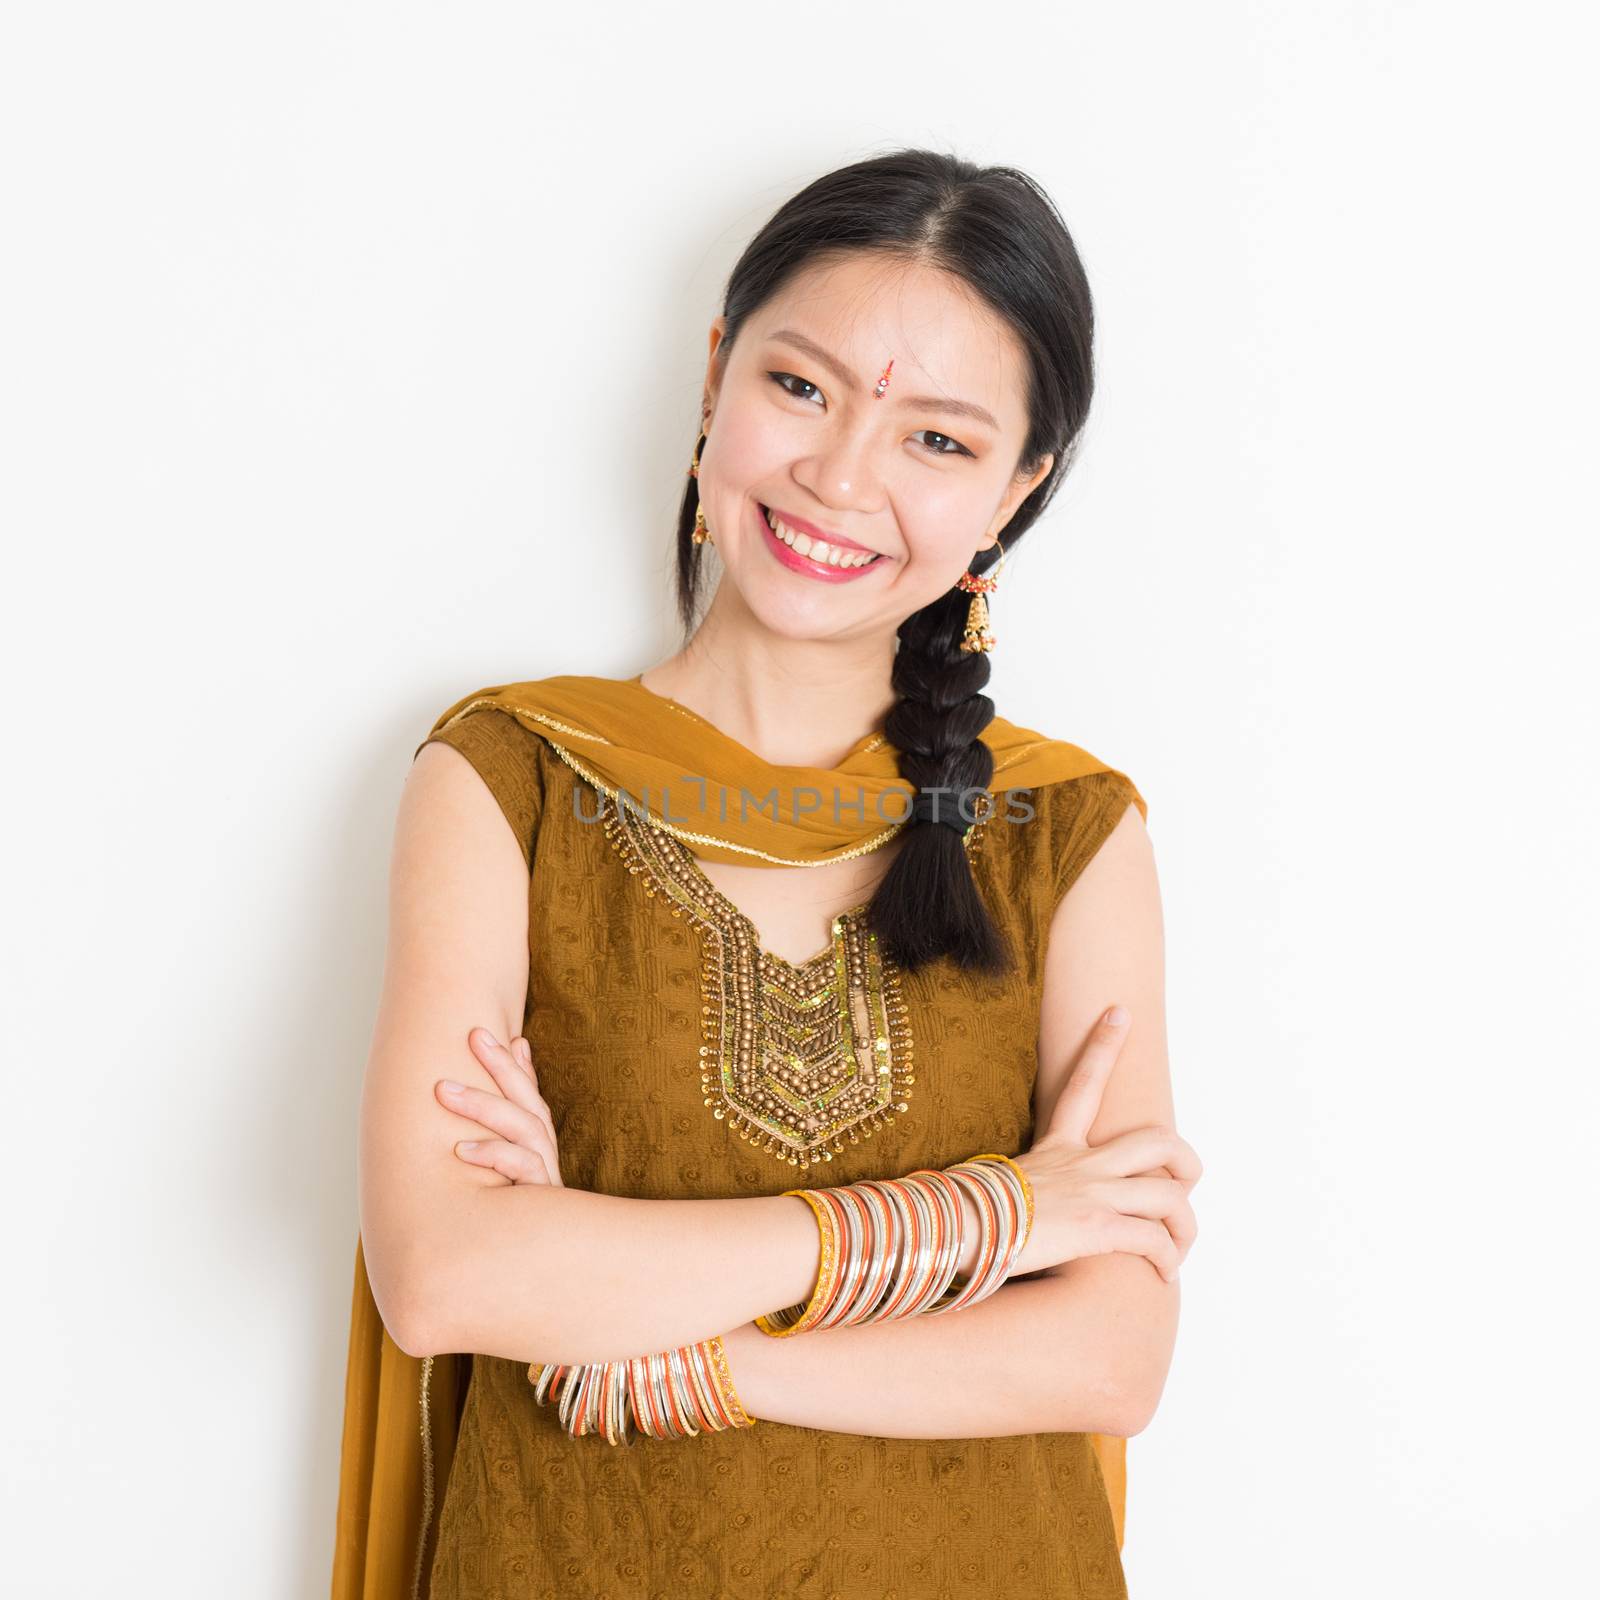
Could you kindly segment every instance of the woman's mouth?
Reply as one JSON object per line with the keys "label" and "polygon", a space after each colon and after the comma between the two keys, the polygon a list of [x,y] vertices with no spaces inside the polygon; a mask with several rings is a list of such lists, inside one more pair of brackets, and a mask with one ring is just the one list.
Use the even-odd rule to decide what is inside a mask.
{"label": "woman's mouth", "polygon": [[790,570],[823,581],[850,582],[883,560],[881,555],[867,553],[849,546],[835,546],[809,535],[792,530],[759,502],[756,508],[761,521],[764,540],[777,559]]}

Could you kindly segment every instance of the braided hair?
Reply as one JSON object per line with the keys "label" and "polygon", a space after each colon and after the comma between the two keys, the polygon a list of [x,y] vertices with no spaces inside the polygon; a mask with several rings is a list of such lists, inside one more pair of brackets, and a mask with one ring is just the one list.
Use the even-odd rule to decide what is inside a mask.
{"label": "braided hair", "polygon": [[[1053,201],[1033,178],[1010,166],[983,166],[940,151],[910,148],[858,161],[815,179],[780,207],[752,239],[730,273],[723,298],[725,329],[718,353],[725,359],[747,319],[805,268],[861,251],[936,268],[962,279],[1011,327],[1026,354],[1028,431],[1017,469],[1030,475],[1049,452],[1055,462],[1002,530],[1007,555],[1048,505],[1075,452],[1093,393],[1093,302],[1078,252]],[[1014,959],[975,886],[962,832],[936,819],[959,805],[962,824],[974,819],[974,792],[986,789],[993,774],[993,754],[979,736],[996,712],[984,689],[991,673],[987,653],[960,650],[970,596],[954,588],[901,623],[891,683],[898,698],[885,719],[883,734],[898,753],[900,777],[917,791],[899,851],[873,896],[867,919],[886,954],[908,972],[944,956],[963,969],[991,974],[1009,971]],[[694,628],[703,576],[704,547],[694,540],[699,480],[689,476],[679,516],[676,570],[678,610],[686,641]],[[969,563],[978,577],[1000,558],[992,547]]]}

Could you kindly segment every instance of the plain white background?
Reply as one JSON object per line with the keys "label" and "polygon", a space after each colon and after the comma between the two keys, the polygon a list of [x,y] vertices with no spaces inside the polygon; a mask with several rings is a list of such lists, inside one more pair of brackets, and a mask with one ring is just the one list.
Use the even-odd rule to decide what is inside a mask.
{"label": "plain white background", "polygon": [[1172,1060],[1181,1128],[1206,1160],[1176,1359],[1158,1419],[1131,1443],[1127,1572],[1136,1597],[1574,1594],[1594,1583],[1593,1162],[1596,1141],[1593,563],[1596,328],[1588,37],[1574,8],[1456,4],[1229,4],[605,8],[580,17],[526,6],[61,4],[12,11],[0,42],[5,673],[10,707],[5,900],[7,1560],[17,1595],[319,1596],[328,1585],[355,1217],[355,1110],[379,985],[392,812],[414,747],[443,707],[479,685],[572,670],[629,675],[674,648],[667,559],[719,285],[743,244],[777,204],[822,170],[906,143],[1024,166],[1052,190],[1084,255],[1099,305],[1099,390],[1082,461],[996,595],[995,696],[1005,716],[1083,745],[1136,778],[1148,800],[1168,912]]}

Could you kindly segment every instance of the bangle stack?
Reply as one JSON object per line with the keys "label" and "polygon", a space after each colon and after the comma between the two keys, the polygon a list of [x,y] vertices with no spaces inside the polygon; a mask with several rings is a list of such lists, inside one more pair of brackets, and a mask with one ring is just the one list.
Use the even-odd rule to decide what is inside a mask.
{"label": "bangle stack", "polygon": [[671,1439],[756,1425],[739,1401],[730,1374],[721,1335],[697,1343],[654,1355],[617,1361],[571,1365],[531,1363],[527,1371],[538,1405],[557,1399],[561,1425],[574,1438],[598,1431],[612,1444],[630,1444],[629,1426],[652,1438]]}
{"label": "bangle stack", "polygon": [[[820,1252],[817,1282],[807,1303],[755,1319],[758,1327],[772,1337],[961,1309],[984,1299],[1005,1282],[1028,1240],[1033,1220],[1033,1194],[1025,1172],[1007,1156],[983,1153],[942,1171],[922,1169],[894,1180],[864,1180],[841,1187],[783,1191],[807,1201],[818,1223]],[[982,1227],[977,1264],[965,1284],[951,1287],[964,1247],[963,1189],[975,1200]]]}
{"label": "bangle stack", "polygon": [[[783,1191],[806,1201],[819,1224],[819,1264],[816,1284],[807,1303],[754,1320],[771,1337],[961,1309],[985,1299],[1006,1281],[1028,1241],[1035,1213],[1032,1186],[1020,1166],[1004,1155],[983,1153],[942,1171],[922,1168],[896,1180],[865,1180],[834,1188]],[[569,1365],[532,1363],[527,1370],[539,1405],[557,1401],[561,1426],[574,1438],[598,1432],[611,1444],[630,1444],[629,1427],[651,1438],[672,1439],[756,1425],[737,1398],[721,1335],[663,1353],[617,1361]],[[965,1283],[952,1285],[965,1245],[963,1193],[975,1201],[981,1227],[977,1263]]]}

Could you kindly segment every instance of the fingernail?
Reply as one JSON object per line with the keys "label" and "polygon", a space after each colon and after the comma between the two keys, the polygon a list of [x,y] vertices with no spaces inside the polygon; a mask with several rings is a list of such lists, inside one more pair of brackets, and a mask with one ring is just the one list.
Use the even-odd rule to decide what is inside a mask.
{"label": "fingernail", "polygon": [[456,1147],[458,1151],[469,1151],[474,1150],[479,1146],[479,1141],[475,1140],[459,1141]]}
{"label": "fingernail", "polygon": [[1118,1004],[1111,1007],[1105,1014],[1104,1020],[1111,1026],[1120,1026],[1127,1022],[1129,1014],[1124,1006]]}
{"label": "fingernail", "polygon": [[461,1092],[463,1087],[461,1084],[452,1080],[441,1080],[441,1086],[445,1092],[453,1094]]}
{"label": "fingernail", "polygon": [[478,1033],[478,1043],[481,1048],[488,1048],[498,1044],[498,1040],[492,1033],[485,1029],[480,1029]]}

